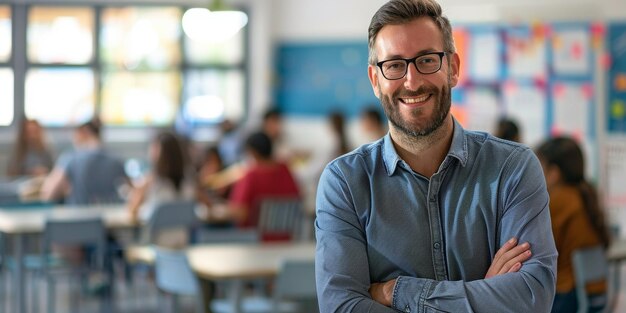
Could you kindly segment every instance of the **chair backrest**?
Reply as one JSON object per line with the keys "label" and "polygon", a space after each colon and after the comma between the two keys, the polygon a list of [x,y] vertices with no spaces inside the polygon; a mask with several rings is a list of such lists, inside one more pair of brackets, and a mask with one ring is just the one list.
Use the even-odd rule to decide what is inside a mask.
{"label": "chair backrest", "polygon": [[157,288],[167,293],[177,295],[199,295],[199,288],[197,280],[191,268],[184,250],[170,250],[153,245],[156,257],[155,260],[155,275]]}
{"label": "chair backrest", "polygon": [[306,300],[312,300],[317,299],[315,273],[315,262],[312,260],[285,260],[282,264],[279,272],[276,278],[275,285],[275,296],[278,301],[283,299]]}
{"label": "chair backrest", "polygon": [[[42,251],[46,257],[50,255],[52,245],[77,246],[88,246],[94,248],[95,263],[98,268],[102,269],[104,264],[104,260],[106,248],[106,239],[104,223],[100,217],[92,217],[94,218],[74,219],[64,219],[60,220],[50,219],[46,220],[42,240]],[[49,262],[43,262],[44,268]]]}
{"label": "chair backrest", "polygon": [[157,205],[147,225],[147,237],[143,240],[149,243],[155,243],[156,237],[158,233],[164,230],[175,228],[184,228],[190,230],[197,222],[197,217],[195,212],[196,202],[192,200],[182,200],[180,201],[163,202]]}
{"label": "chair backrest", "polygon": [[284,198],[267,198],[262,201],[260,205],[259,221],[257,227],[260,233],[261,240],[266,241],[298,239],[302,228],[303,215],[302,208],[302,200],[298,198],[290,197]]}
{"label": "chair backrest", "polygon": [[586,285],[590,283],[603,281],[608,279],[608,263],[606,257],[606,252],[604,247],[599,245],[597,246],[575,250],[572,255],[572,259],[576,286],[576,290],[578,302],[578,312],[587,312],[589,307],[588,296],[586,290]]}
{"label": "chair backrest", "polygon": [[218,228],[219,229],[204,229],[196,230],[196,243],[200,243],[204,244],[209,243],[215,244],[222,243],[256,243],[260,241],[259,234],[257,230],[253,229],[249,229],[227,228],[222,229]]}

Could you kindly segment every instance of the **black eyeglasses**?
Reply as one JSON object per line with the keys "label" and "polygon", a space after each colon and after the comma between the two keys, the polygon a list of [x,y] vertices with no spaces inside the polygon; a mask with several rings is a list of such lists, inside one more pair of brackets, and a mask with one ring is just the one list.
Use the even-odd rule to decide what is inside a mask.
{"label": "black eyeglasses", "polygon": [[381,70],[383,76],[389,80],[397,80],[405,77],[410,63],[414,63],[418,72],[422,74],[431,74],[439,71],[442,65],[442,59],[446,52],[433,52],[413,57],[415,58],[406,59],[400,58],[387,60],[376,63],[376,64]]}

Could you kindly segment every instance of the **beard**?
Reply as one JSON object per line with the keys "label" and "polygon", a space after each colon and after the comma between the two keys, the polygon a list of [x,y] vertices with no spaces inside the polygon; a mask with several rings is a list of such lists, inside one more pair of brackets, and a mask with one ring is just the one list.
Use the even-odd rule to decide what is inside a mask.
{"label": "beard", "polygon": [[[451,105],[451,88],[449,83],[440,89],[433,87],[422,87],[415,91],[408,91],[404,89],[400,89],[390,96],[382,94],[379,84],[379,97],[386,115],[392,125],[406,135],[417,138],[427,136],[442,126],[449,113]],[[421,126],[402,117],[397,103],[400,97],[408,97],[421,95],[430,93],[435,99],[435,105],[432,113],[428,120]],[[410,116],[416,119],[425,113],[425,108],[418,107],[410,110]]]}

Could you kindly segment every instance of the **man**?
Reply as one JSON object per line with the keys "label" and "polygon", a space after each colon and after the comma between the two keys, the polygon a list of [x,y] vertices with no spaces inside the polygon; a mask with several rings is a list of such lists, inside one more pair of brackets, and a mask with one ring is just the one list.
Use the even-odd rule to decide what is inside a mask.
{"label": "man", "polygon": [[556,252],[551,231],[547,193],[540,165],[532,151],[522,145],[501,140],[484,133],[465,131],[450,114],[450,91],[458,81],[460,63],[455,50],[450,23],[441,13],[441,7],[433,0],[392,0],[381,7],[372,19],[369,29],[369,79],[389,121],[389,132],[383,139],[362,147],[330,163],[322,175],[318,188],[316,230],[317,241],[316,268],[318,295],[321,312],[497,312],[549,312],[555,292]]}
{"label": "man", "polygon": [[73,142],[76,150],[61,156],[54,168],[43,183],[41,195],[43,200],[48,201],[63,199],[64,203],[76,205],[118,203],[123,201],[118,192],[118,188],[123,184],[131,182],[125,173],[123,163],[103,150],[100,135],[100,125],[98,121],[89,121],[77,127],[74,132]]}

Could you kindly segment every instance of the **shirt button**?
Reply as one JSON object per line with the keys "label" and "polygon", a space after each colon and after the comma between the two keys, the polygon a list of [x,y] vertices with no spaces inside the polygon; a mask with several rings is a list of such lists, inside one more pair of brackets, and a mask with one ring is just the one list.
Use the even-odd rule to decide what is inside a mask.
{"label": "shirt button", "polygon": [[404,310],[404,312],[410,313],[410,307],[407,305]]}
{"label": "shirt button", "polygon": [[441,243],[438,242],[434,243],[434,247],[435,249],[439,249],[440,248],[440,244]]}

